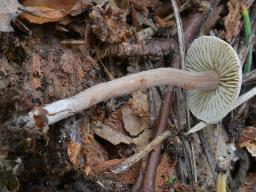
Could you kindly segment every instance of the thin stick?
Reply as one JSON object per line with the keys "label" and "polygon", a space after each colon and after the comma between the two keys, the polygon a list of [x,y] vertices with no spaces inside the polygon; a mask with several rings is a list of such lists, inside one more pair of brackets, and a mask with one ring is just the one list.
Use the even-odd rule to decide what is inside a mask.
{"label": "thin stick", "polygon": [[243,80],[243,84],[247,84],[248,83],[256,80],[256,69],[255,69],[250,72],[244,75]]}
{"label": "thin stick", "polygon": [[116,174],[118,174],[123,172],[130,168],[133,165],[139,161],[144,157],[158,145],[167,138],[171,135],[171,132],[167,130],[164,133],[157,137],[147,145],[145,146],[143,150],[138,153],[135,154],[130,157],[124,161],[120,164],[111,169],[112,172]]}
{"label": "thin stick", "polygon": [[206,135],[202,133],[204,132],[199,132],[198,135],[201,142],[201,146],[204,153],[208,162],[210,169],[215,181],[216,181],[216,171],[215,173],[216,164],[217,164],[212,153],[208,143],[207,141],[208,139],[204,136]]}
{"label": "thin stick", "polygon": [[175,0],[171,0],[171,2],[174,12],[176,21],[178,37],[179,47],[180,61],[181,65],[181,69],[185,69],[185,50],[184,41],[183,30],[182,23],[180,17],[178,8]]}
{"label": "thin stick", "polygon": [[103,52],[105,52],[101,55],[108,56],[116,56],[120,57],[133,56],[162,56],[170,53],[171,52],[176,52],[177,45],[176,41],[172,39],[168,39],[168,41],[164,40],[153,41],[146,43],[142,42],[134,44],[120,44],[112,45],[108,47],[104,48]]}
{"label": "thin stick", "polygon": [[[155,147],[154,151],[152,151],[148,157],[143,179],[141,186],[141,190],[139,191],[150,191],[155,188],[155,180],[157,168],[158,164],[159,164],[161,151],[162,146],[160,143],[159,145]],[[173,87],[169,86],[168,86],[165,91],[164,99],[163,99],[157,120],[154,130],[154,136],[155,138],[162,134],[166,129],[168,123],[169,115],[171,110],[173,94]]]}

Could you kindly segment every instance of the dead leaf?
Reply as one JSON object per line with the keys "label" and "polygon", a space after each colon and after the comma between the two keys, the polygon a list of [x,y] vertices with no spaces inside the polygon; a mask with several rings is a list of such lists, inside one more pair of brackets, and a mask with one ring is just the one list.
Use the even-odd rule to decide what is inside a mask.
{"label": "dead leaf", "polygon": [[131,136],[136,136],[144,130],[148,128],[149,128],[149,123],[146,118],[146,121],[145,118],[142,118],[138,116],[133,113],[132,109],[131,109],[127,107],[122,110],[123,121],[124,123],[124,127]]}
{"label": "dead leaf", "polygon": [[129,99],[129,105],[130,105],[132,109],[135,114],[141,117],[148,117],[148,112],[149,108],[148,101],[148,95],[145,93],[141,91],[138,91],[134,93],[131,99]]}
{"label": "dead leaf", "polygon": [[73,163],[74,167],[79,167],[80,165],[80,161],[79,157],[80,159],[81,143],[70,142],[69,144],[68,142],[67,153],[71,162]]}
{"label": "dead leaf", "polygon": [[247,127],[243,129],[242,132],[239,142],[239,147],[241,148],[245,147],[248,151],[253,157],[256,157],[256,128],[254,127]]}
{"label": "dead leaf", "polygon": [[89,166],[85,166],[84,172],[86,176],[90,175],[91,171],[91,167]]}
{"label": "dead leaf", "polygon": [[117,145],[121,143],[129,144],[133,143],[133,142],[132,138],[131,138],[116,130],[111,128],[110,126],[102,124],[96,123],[98,124],[94,126],[93,130],[95,134],[108,141],[114,145]]}
{"label": "dead leaf", "polygon": [[22,5],[32,7],[46,7],[54,9],[65,9],[67,10],[72,8],[78,1],[79,0],[53,0],[55,1],[49,0],[23,0],[21,1]]}
{"label": "dead leaf", "polygon": [[138,136],[134,138],[133,139],[134,142],[136,146],[136,150],[139,151],[143,150],[144,147],[148,144],[150,139],[152,136],[152,131],[151,129],[147,129],[145,130]]}
{"label": "dead leaf", "polygon": [[84,8],[84,4],[81,1],[77,0],[59,0],[55,1],[45,0],[35,0],[37,1],[31,0],[26,0],[22,1],[22,4],[28,8],[26,9],[32,8],[31,12],[36,12],[37,14],[36,13],[37,16],[25,13],[21,14],[21,17],[27,20],[32,23],[42,24],[48,22],[53,22],[58,21],[64,17],[77,11]]}
{"label": "dead leaf", "polygon": [[229,41],[231,41],[232,38],[238,35],[239,31],[239,27],[241,22],[240,23],[241,11],[240,13],[241,2],[240,2],[236,0],[229,0],[228,5],[229,12],[227,16],[224,19],[224,23],[226,31],[225,38]]}
{"label": "dead leaf", "polygon": [[21,6],[17,0],[0,0],[0,31],[5,32],[12,32],[13,30],[12,26],[10,24],[11,21],[17,17],[20,12],[18,9]]}
{"label": "dead leaf", "polygon": [[121,108],[117,110],[111,113],[111,114],[108,118],[104,120],[104,124],[108,125],[109,126],[113,129],[115,129],[115,130],[124,134],[126,134],[126,129],[125,131],[122,119],[122,108]]}
{"label": "dead leaf", "polygon": [[132,98],[128,100],[129,106],[125,107],[122,111],[122,117],[124,125],[125,130],[132,136],[136,136],[144,130],[150,127],[150,123],[148,115],[149,106],[148,105],[148,99],[147,94],[144,93],[140,91],[134,93]]}
{"label": "dead leaf", "polygon": [[64,17],[64,16],[68,15],[69,12],[66,10],[57,10],[49,8],[41,7],[33,7],[35,11],[36,9],[38,13],[39,12],[43,14],[45,14],[40,17],[39,16],[35,16],[25,13],[21,14],[21,17],[27,20],[32,23],[42,24],[48,22],[52,22],[57,21]]}

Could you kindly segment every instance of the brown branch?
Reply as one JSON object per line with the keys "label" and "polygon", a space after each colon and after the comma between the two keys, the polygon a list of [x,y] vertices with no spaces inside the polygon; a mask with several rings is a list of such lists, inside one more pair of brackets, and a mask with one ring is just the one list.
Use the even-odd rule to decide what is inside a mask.
{"label": "brown branch", "polygon": [[251,82],[256,81],[256,69],[254,70],[253,70],[250,72],[244,75],[243,80],[243,84],[247,84]]}
{"label": "brown branch", "polygon": [[[158,145],[150,154],[148,158],[146,167],[143,180],[141,186],[141,191],[146,192],[150,191],[154,191],[155,187],[155,181],[157,166],[159,163],[160,159],[161,145]],[[173,87],[168,87],[166,92],[160,109],[159,114],[155,128],[154,138],[158,137],[161,134],[166,130],[167,122],[168,122],[169,114],[171,109],[171,105],[173,96]]]}
{"label": "brown branch", "polygon": [[126,56],[161,56],[167,54],[171,52],[175,52],[177,49],[177,44],[175,40],[171,39],[167,40],[169,41],[163,40],[159,41],[152,41],[146,44],[142,42],[143,43],[133,44],[123,44],[113,45],[109,47],[105,50],[105,52],[104,56],[117,56],[121,57]]}

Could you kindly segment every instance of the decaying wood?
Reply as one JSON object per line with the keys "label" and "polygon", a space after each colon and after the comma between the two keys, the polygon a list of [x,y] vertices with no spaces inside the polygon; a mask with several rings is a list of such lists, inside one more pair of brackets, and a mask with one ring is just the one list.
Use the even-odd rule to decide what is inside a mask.
{"label": "decaying wood", "polygon": [[131,56],[162,56],[170,53],[171,52],[175,52],[177,49],[177,44],[175,40],[171,39],[167,40],[169,41],[164,40],[154,41],[155,42],[150,42],[146,44],[143,42],[136,44],[125,44],[113,45],[104,49],[104,51],[103,55],[106,56],[116,56],[120,57]]}
{"label": "decaying wood", "polygon": [[[151,191],[155,189],[154,185],[156,172],[162,150],[169,151],[161,143],[171,135],[172,130],[165,131],[167,127],[172,128],[176,126],[178,144],[174,143],[175,153],[172,158],[177,158],[175,170],[160,188],[166,192],[173,189],[183,191],[214,190],[215,167],[217,163],[211,141],[220,136],[221,124],[212,138],[204,138],[210,129],[200,130],[210,125],[200,121],[188,132],[184,129],[190,127],[190,123],[195,123],[194,118],[185,118],[185,98],[181,90],[166,85],[163,95],[163,87],[156,87],[159,97],[152,94],[150,100],[155,100],[157,110],[152,109],[148,111],[157,111],[161,105],[158,115],[154,113],[155,126],[151,121],[154,130],[152,141],[147,146],[134,147],[140,139],[147,142],[152,128],[148,125],[146,130],[136,129],[136,134],[127,129],[128,113],[118,113],[131,105],[126,96],[119,98],[112,98],[126,94],[131,94],[135,91],[155,86],[168,84],[192,88],[198,87],[201,82],[208,83],[213,88],[218,80],[213,74],[211,79],[215,81],[211,85],[208,74],[203,74],[195,83],[191,83],[192,74],[188,72],[181,73],[177,69],[163,68],[169,61],[172,68],[178,68],[180,61],[183,70],[185,50],[199,33],[213,34],[225,40],[232,38],[233,47],[237,48],[241,62],[244,63],[248,50],[255,42],[254,35],[245,44],[242,25],[238,26],[240,11],[234,0],[224,1],[217,0],[203,1],[199,0],[163,1],[158,0],[128,1],[93,1],[60,0],[56,1],[26,0],[2,0],[4,7],[0,8],[0,31],[16,31],[12,34],[0,33],[0,135],[0,173],[0,190],[23,191],[53,191],[57,189],[71,191],[112,191],[121,187],[120,191],[129,191],[133,186],[135,191]],[[245,103],[256,95],[256,88],[248,89],[255,85],[256,79],[255,70],[243,76],[243,84],[248,88],[244,94],[239,97],[232,110]],[[253,116],[255,107],[253,99],[236,113],[230,113],[231,121],[245,109],[251,112],[242,117],[246,125],[255,124]],[[256,2],[252,0],[243,1],[250,13],[252,25],[252,33],[255,34]],[[136,60],[136,71],[145,70],[145,60],[152,63],[151,69],[158,68],[155,72],[151,70],[127,76],[127,71],[134,72],[128,67]],[[231,28],[224,29],[223,18],[229,14],[236,14],[232,21],[236,23],[236,30],[233,34]],[[118,121],[106,122],[107,118],[112,117],[113,111],[124,116]],[[207,175],[212,178],[206,179],[201,174],[199,163],[207,166]],[[245,162],[246,170],[237,175],[244,180],[249,166],[249,157]],[[134,163],[143,160],[145,165],[148,154],[147,166],[137,163],[135,167],[131,168]],[[255,189],[254,180],[249,187],[247,181],[244,185],[251,190]],[[232,191],[238,189],[241,184],[240,180],[232,187]],[[124,128],[124,135],[112,127]],[[26,17],[18,17],[21,12],[28,13]],[[194,5],[206,4],[203,10]],[[51,103],[43,107],[36,107],[43,103]],[[168,182],[173,178],[177,178],[170,186]],[[68,117],[70,118],[58,124],[53,124]],[[148,118],[148,113],[144,111],[143,118]],[[176,99],[174,90],[177,90],[179,99]],[[171,9],[175,1],[179,5]],[[236,9],[230,9],[231,1]],[[26,125],[30,127],[44,129],[27,129]],[[131,109],[129,113],[138,113]],[[224,149],[228,144],[222,143]],[[6,173],[3,164],[8,168]],[[99,84],[107,80],[113,81]],[[184,31],[180,30],[183,23]],[[212,133],[216,130],[211,126]],[[224,9],[229,5],[229,11]],[[165,13],[158,14],[164,9]],[[242,164],[243,159],[238,155]],[[101,105],[94,105],[104,101]],[[196,184],[197,178],[201,182]],[[39,23],[50,22],[43,25]],[[32,111],[28,117],[28,111]],[[70,97],[80,91],[77,95]]]}

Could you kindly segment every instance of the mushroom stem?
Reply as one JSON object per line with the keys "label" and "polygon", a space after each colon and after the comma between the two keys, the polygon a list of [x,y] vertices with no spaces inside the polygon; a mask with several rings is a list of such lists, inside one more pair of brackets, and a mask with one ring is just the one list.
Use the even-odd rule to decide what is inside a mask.
{"label": "mushroom stem", "polygon": [[138,90],[155,86],[167,85],[165,84],[176,86],[187,89],[213,90],[218,87],[219,82],[219,78],[216,72],[213,71],[199,72],[198,73],[169,68],[159,68],[156,69],[145,71],[130,75],[117,79],[107,82],[96,85],[83,91],[72,97],[57,101],[43,108],[48,111],[48,124],[52,124],[70,116],[77,112],[84,110],[96,104],[111,98],[123,95],[132,93]]}

